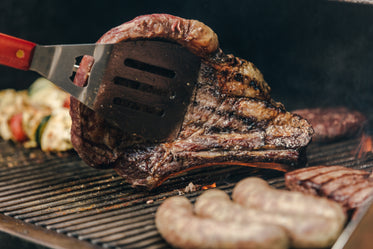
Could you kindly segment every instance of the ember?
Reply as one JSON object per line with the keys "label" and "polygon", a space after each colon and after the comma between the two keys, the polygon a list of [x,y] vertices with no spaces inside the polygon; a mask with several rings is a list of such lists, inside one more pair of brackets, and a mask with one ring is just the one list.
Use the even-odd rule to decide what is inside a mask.
{"label": "ember", "polygon": [[354,153],[357,158],[360,159],[365,158],[368,153],[372,153],[373,151],[373,146],[372,137],[367,135],[367,134],[364,133],[361,135],[361,139],[359,144],[358,147]]}
{"label": "ember", "polygon": [[216,188],[216,183],[214,183],[210,185],[206,185],[202,187],[202,190],[208,190],[206,189]]}

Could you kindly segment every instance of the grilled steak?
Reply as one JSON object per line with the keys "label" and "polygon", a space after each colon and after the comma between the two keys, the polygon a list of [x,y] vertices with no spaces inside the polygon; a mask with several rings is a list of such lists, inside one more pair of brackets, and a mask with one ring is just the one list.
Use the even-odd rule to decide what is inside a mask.
{"label": "grilled steak", "polygon": [[309,121],[313,127],[314,133],[312,141],[319,142],[329,142],[343,138],[350,137],[357,134],[362,131],[367,121],[366,117],[361,113],[357,111],[351,110],[345,107],[330,107],[324,108],[303,109],[292,111],[301,116]]}
{"label": "grilled steak", "polygon": [[[159,143],[149,143],[139,136],[127,133],[111,125],[75,99],[71,99],[72,133],[72,142],[77,152],[90,166],[100,168],[113,168],[130,183],[134,186],[142,186],[153,188],[172,175],[194,168],[216,164],[232,164],[249,165],[255,162],[261,162],[260,167],[271,167],[268,162],[286,163],[287,165],[279,167],[283,170],[303,164],[305,147],[309,144],[313,131],[309,123],[297,115],[287,112],[281,103],[276,102],[270,98],[270,88],[259,71],[251,62],[223,53],[219,47],[216,34],[208,27],[200,22],[163,14],[155,14],[138,17],[109,31],[100,38],[99,43],[118,42],[126,40],[147,39],[165,39],[180,44],[201,57],[202,62],[196,88],[184,119],[181,131],[175,141]],[[91,57],[84,57],[74,80],[75,84],[83,87],[86,82],[90,68],[93,62]]]}
{"label": "grilled steak", "polygon": [[353,210],[361,205],[369,196],[373,195],[373,178],[371,177],[369,172],[361,170],[357,170],[340,166],[316,166],[312,167],[304,168],[285,173],[285,181],[286,185],[289,189],[303,192],[315,195],[325,196],[338,202],[347,210]]}

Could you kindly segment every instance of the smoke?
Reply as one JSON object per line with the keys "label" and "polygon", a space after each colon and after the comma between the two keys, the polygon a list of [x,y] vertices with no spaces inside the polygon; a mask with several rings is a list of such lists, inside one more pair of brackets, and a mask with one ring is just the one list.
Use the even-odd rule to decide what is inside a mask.
{"label": "smoke", "polygon": [[334,2],[324,3],[307,6],[307,10],[300,7],[296,10],[301,13],[293,14],[289,13],[288,20],[284,24],[288,25],[295,24],[286,30],[288,37],[277,37],[277,43],[273,43],[275,54],[271,56],[269,60],[264,63],[265,72],[264,76],[272,88],[272,96],[277,100],[282,101],[289,110],[294,109],[312,107],[335,106],[344,106],[361,111],[368,114],[373,104],[373,72],[372,68],[373,56],[373,18],[373,6],[344,4]]}

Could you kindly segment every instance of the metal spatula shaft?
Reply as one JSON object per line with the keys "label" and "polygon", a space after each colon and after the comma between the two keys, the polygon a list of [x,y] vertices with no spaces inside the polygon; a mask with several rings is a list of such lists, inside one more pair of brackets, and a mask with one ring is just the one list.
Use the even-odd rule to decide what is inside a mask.
{"label": "metal spatula shaft", "polygon": [[[142,136],[151,141],[161,141],[174,139],[180,128],[195,85],[200,65],[200,58],[194,55],[178,44],[160,41],[143,40],[139,41],[130,41],[113,44],[94,44],[72,45],[41,46],[34,43],[6,35],[0,33],[0,64],[24,70],[33,70],[44,76],[79,100],[88,107],[92,109],[128,133],[135,133]],[[85,55],[92,56],[94,61],[93,65],[89,73],[88,82],[85,87],[78,87],[72,83],[72,77],[77,59]]]}

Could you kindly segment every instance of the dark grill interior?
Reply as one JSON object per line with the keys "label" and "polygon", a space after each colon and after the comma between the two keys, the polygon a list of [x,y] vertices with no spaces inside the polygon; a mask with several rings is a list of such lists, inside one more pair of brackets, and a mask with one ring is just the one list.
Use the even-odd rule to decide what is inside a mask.
{"label": "dark grill interior", "polygon": [[[191,181],[197,186],[203,186],[216,183],[217,187],[231,193],[236,182],[248,176],[260,176],[277,188],[284,188],[283,173],[275,171],[235,166],[217,166],[192,171],[168,180],[159,188],[150,192],[134,190],[111,170],[95,170],[84,164],[75,153],[48,154],[37,150],[29,150],[8,142],[1,141],[0,146],[0,219],[7,222],[0,222],[0,230],[50,247],[67,248],[169,248],[167,244],[160,236],[154,224],[154,215],[158,206],[167,197],[184,193],[192,202],[203,191],[200,187],[197,191],[186,193],[182,192]],[[308,149],[308,165],[341,165],[371,171],[373,167],[373,157],[371,153],[366,154],[364,158],[356,158],[360,139],[352,139],[326,145],[311,145]]]}

